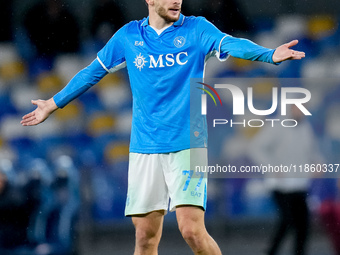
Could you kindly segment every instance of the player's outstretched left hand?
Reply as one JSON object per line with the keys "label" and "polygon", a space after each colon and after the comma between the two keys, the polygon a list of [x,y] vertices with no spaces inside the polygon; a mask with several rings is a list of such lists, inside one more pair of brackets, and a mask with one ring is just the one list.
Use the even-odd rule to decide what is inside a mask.
{"label": "player's outstretched left hand", "polygon": [[301,59],[305,57],[305,53],[300,51],[296,51],[291,49],[290,48],[298,44],[298,40],[294,40],[290,42],[277,47],[274,53],[272,58],[275,63],[276,63],[288,60],[297,60]]}

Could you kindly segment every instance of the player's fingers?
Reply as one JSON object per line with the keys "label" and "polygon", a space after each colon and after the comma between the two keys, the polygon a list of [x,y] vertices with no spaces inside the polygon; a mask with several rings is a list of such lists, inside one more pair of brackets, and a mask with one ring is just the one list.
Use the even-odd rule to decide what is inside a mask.
{"label": "player's fingers", "polygon": [[286,43],[286,46],[289,48],[294,46],[298,44],[298,40],[293,40],[288,43]]}
{"label": "player's fingers", "polygon": [[40,99],[36,99],[38,100],[31,100],[31,103],[35,105],[38,105],[36,104],[40,101],[44,101]]}
{"label": "player's fingers", "polygon": [[26,123],[21,123],[23,127],[24,126],[31,126],[36,125],[32,123],[34,122],[24,122]]}
{"label": "player's fingers", "polygon": [[297,51],[293,51],[292,53],[292,57],[295,59],[300,59],[305,57],[305,53],[303,52]]}
{"label": "player's fingers", "polygon": [[295,57],[290,58],[290,60],[299,60],[303,58],[304,57],[299,56],[295,56]]}
{"label": "player's fingers", "polygon": [[33,114],[33,116],[28,117],[24,119],[24,120],[28,122],[36,119],[36,118]]}
{"label": "player's fingers", "polygon": [[32,117],[27,117],[22,119],[21,124],[24,125],[28,125],[33,122],[36,121],[36,120],[35,116],[30,116]]}
{"label": "player's fingers", "polygon": [[35,119],[32,119],[34,120],[22,122],[21,124],[24,126],[31,126],[39,124],[39,121]]}
{"label": "player's fingers", "polygon": [[31,112],[23,116],[22,119],[27,119],[35,115],[35,114],[34,110],[33,112]]}

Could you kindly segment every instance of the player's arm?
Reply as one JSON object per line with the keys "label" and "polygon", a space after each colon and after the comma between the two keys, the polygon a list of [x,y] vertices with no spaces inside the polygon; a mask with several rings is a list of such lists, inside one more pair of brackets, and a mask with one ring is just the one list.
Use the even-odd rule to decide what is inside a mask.
{"label": "player's arm", "polygon": [[59,108],[63,108],[65,106],[74,99],[82,94],[91,87],[98,82],[108,73],[102,66],[97,59],[88,66],[76,74],[66,86],[59,92],[53,97],[47,100],[32,100],[32,104],[36,105],[37,107],[35,110],[23,116],[21,123],[24,126],[30,126],[39,124],[46,120],[51,114]]}
{"label": "player's arm", "polygon": [[204,51],[206,55],[214,50],[218,51],[218,58],[223,61],[229,55],[235,57],[253,61],[259,61],[276,64],[286,60],[296,59],[300,59],[306,56],[304,52],[297,51],[290,49],[299,42],[295,40],[280,46],[275,49],[270,49],[259,45],[247,39],[239,38],[228,35],[222,32],[211,23],[204,18],[200,17],[196,19],[198,23],[196,27],[199,41],[200,41]]}
{"label": "player's arm", "polygon": [[245,59],[253,61],[258,61],[276,64],[287,60],[300,59],[306,56],[304,52],[297,51],[290,49],[290,48],[298,43],[298,40],[294,40],[288,43],[282,45],[275,49],[271,49],[263,47],[247,39],[233,37],[231,36],[226,36],[223,40],[221,44],[221,52],[227,53],[234,57]]}

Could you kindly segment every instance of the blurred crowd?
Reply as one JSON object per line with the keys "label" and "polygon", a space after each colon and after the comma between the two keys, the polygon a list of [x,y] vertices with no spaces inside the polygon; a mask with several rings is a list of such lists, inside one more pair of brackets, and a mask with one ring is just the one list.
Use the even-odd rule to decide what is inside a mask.
{"label": "blurred crowd", "polygon": [[79,191],[79,174],[72,160],[69,156],[63,155],[55,159],[54,164],[47,164],[45,160],[37,158],[27,163],[26,168],[18,170],[11,160],[5,159],[0,159],[0,252],[5,255],[26,254],[61,254],[59,255],[71,254],[74,250],[79,207],[80,202]]}
{"label": "blurred crowd", "polygon": [[[10,254],[71,254],[79,215],[89,222],[113,222],[122,220],[126,196],[128,148],[131,120],[131,95],[126,71],[108,75],[97,85],[38,127],[20,127],[21,116],[34,109],[29,100],[39,98],[46,99],[58,91],[81,69],[91,62],[101,48],[117,29],[128,21],[122,10],[121,1],[107,0],[95,1],[95,5],[91,7],[90,24],[86,32],[82,30],[83,25],[65,0],[39,0],[25,11],[18,25],[12,22],[14,1],[0,0],[0,131],[0,247]],[[207,67],[207,77],[226,78],[294,78],[303,80],[303,86],[312,91],[311,107],[313,115],[309,122],[317,144],[326,162],[339,163],[340,151],[339,111],[340,85],[340,38],[339,17],[324,14],[311,16],[292,14],[269,19],[264,17],[254,20],[248,19],[236,1],[206,1],[206,7],[193,12],[191,7],[183,5],[183,13],[187,15],[202,15],[206,17],[222,30],[233,35],[243,35],[261,45],[273,48],[292,39],[299,39],[298,49],[306,52],[306,59],[275,66],[248,62],[238,59],[230,59],[223,64],[211,59]],[[261,179],[212,179],[209,192],[207,218],[225,220],[236,217],[260,218],[273,217],[277,212],[275,200]],[[339,195],[336,179],[319,178],[312,181],[305,191],[308,210],[325,224],[320,224],[328,230],[335,244],[339,244]],[[223,129],[219,140],[212,139],[209,145],[216,160],[238,164],[252,164],[251,156],[247,154],[247,147],[259,132],[253,129]],[[259,100],[266,101],[274,85],[264,81],[253,85]],[[81,206],[87,210],[80,211]]]}

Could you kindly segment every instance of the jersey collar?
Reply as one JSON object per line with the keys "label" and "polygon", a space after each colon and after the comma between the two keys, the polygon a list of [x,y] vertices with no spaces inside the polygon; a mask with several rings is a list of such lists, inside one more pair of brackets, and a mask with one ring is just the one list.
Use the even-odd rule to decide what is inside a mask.
{"label": "jersey collar", "polygon": [[[180,14],[180,16],[178,20],[179,21],[177,21],[172,25],[175,26],[179,26],[183,25],[185,16],[182,14]],[[142,26],[148,26],[149,24],[149,17],[147,17],[142,24]]]}

